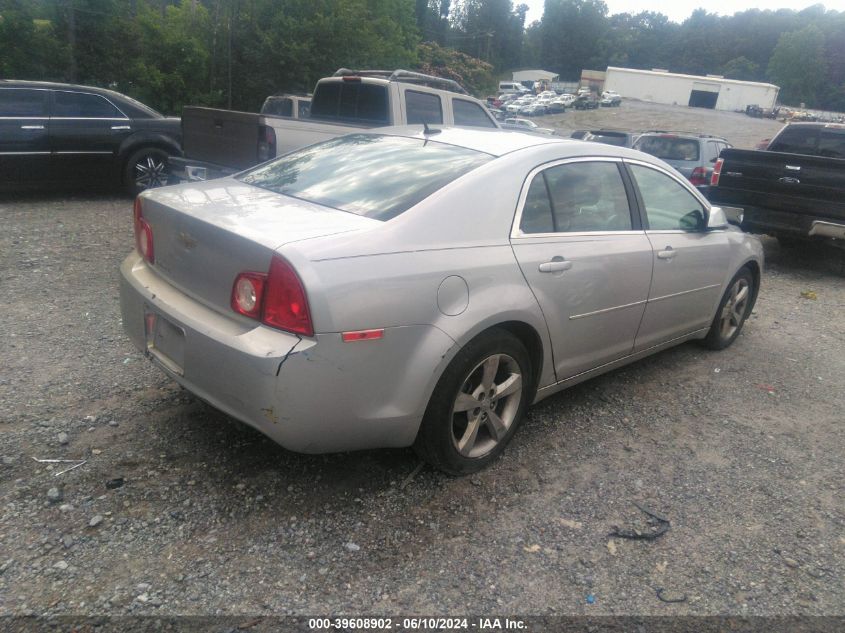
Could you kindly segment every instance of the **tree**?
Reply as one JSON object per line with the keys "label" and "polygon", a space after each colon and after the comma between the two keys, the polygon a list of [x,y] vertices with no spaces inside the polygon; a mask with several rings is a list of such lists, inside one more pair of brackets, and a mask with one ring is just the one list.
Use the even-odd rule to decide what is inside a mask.
{"label": "tree", "polygon": [[796,105],[802,102],[812,107],[821,105],[819,97],[825,83],[826,65],[824,35],[818,27],[812,24],[798,31],[785,33],[781,36],[768,64],[768,74],[772,81],[781,86],[780,99],[785,103]]}
{"label": "tree", "polygon": [[541,43],[541,64],[543,68],[559,73],[562,78],[573,79],[579,78],[582,70],[599,66],[604,67],[607,56],[602,44],[605,40],[608,27],[606,4],[600,0],[545,0],[544,13],[540,29]]}
{"label": "tree", "polygon": [[496,87],[493,65],[455,50],[442,47],[435,43],[427,42],[419,45],[418,49],[419,64],[417,69],[422,72],[456,81],[473,94],[480,96],[493,92]]}
{"label": "tree", "polygon": [[512,68],[520,64],[525,18],[527,6],[522,4],[514,8],[512,0],[463,0],[456,6],[453,21],[454,32],[453,36],[456,47],[460,50],[490,63],[499,70],[506,67]]}
{"label": "tree", "polygon": [[727,78],[742,80],[753,80],[757,79],[760,70],[758,65],[744,56],[741,56],[730,60],[723,66],[721,74]]}
{"label": "tree", "polygon": [[68,49],[56,31],[56,20],[57,14],[53,11],[36,12],[32,3],[25,0],[0,0],[0,76],[5,78],[62,80],[67,63]]}

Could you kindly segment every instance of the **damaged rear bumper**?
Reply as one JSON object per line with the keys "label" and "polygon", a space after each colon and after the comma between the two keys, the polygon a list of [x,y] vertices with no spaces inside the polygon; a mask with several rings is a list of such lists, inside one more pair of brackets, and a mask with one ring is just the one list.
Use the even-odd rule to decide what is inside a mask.
{"label": "damaged rear bumper", "polygon": [[[434,326],[414,326],[386,328],[384,340],[368,343],[344,343],[337,332],[304,337],[227,316],[189,297],[154,273],[134,251],[121,265],[120,298],[124,329],[137,348],[178,383],[212,406],[253,427],[289,450],[310,453],[333,452],[368,448],[408,446],[413,443],[436,375],[455,342]],[[397,359],[416,359],[412,365],[395,366]]]}

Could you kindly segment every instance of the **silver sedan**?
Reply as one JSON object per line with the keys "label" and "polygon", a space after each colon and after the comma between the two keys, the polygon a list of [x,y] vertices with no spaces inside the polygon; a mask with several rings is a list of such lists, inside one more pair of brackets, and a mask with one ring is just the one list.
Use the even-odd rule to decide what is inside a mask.
{"label": "silver sedan", "polygon": [[686,180],[660,160],[625,148],[511,132],[409,127],[345,136],[292,153],[229,178],[144,192],[135,203],[136,247],[121,266],[121,307],[126,334],[157,366],[197,396],[290,449],[310,453],[413,445],[424,458],[449,473],[472,473],[496,458],[511,440],[529,405],[583,380],[694,338],[717,350],[734,342],[754,304],[760,281],[763,251],[757,239],[727,225],[723,211],[708,204]]}

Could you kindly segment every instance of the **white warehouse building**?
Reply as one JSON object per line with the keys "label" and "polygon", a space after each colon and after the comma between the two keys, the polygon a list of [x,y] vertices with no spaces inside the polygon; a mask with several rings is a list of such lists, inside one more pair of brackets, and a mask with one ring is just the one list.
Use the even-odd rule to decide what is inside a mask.
{"label": "white warehouse building", "polygon": [[615,91],[625,97],[658,103],[682,105],[732,111],[744,111],[748,105],[757,105],[765,109],[774,109],[780,88],[774,84],[727,79],[717,76],[700,76],[670,73],[664,70],[643,70],[615,67],[607,67],[604,89]]}

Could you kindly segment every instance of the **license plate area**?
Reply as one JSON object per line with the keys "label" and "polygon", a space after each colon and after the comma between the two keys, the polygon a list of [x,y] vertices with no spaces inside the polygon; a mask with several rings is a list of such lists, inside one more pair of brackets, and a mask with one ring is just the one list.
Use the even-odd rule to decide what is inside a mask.
{"label": "license plate area", "polygon": [[183,329],[161,315],[151,311],[145,311],[145,319],[146,347],[147,355],[152,357],[168,369],[178,375],[184,375],[184,364],[185,334]]}

